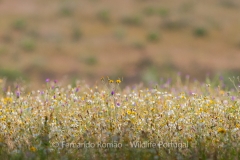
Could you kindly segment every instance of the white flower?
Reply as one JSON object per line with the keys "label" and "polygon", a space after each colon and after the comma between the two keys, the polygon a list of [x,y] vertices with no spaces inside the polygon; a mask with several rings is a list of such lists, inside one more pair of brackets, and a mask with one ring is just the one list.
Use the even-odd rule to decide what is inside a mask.
{"label": "white flower", "polygon": [[174,114],[174,111],[173,110],[169,110],[167,113],[168,117],[169,116]]}
{"label": "white flower", "polygon": [[235,128],[230,132],[234,132],[232,133],[239,131],[239,128]]}

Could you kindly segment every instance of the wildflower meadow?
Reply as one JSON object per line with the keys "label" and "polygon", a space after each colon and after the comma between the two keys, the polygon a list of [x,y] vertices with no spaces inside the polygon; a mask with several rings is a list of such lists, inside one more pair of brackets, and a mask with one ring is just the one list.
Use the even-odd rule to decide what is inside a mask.
{"label": "wildflower meadow", "polygon": [[86,82],[82,81],[78,81],[73,85],[63,85],[58,81],[50,79],[46,79],[45,86],[36,90],[32,90],[21,84],[17,84],[11,88],[7,86],[3,78],[0,82],[1,89],[0,94],[0,159],[40,159],[62,159],[66,160],[79,159],[157,159],[175,159],[179,160],[186,159],[230,159],[235,160],[240,159],[240,93],[239,78],[231,78],[233,89],[226,87],[223,81],[201,83],[197,80],[191,81],[187,78],[178,77],[173,81],[168,81],[149,85],[141,84],[122,87],[123,78],[113,79],[109,77],[102,77],[96,84],[90,85]]}

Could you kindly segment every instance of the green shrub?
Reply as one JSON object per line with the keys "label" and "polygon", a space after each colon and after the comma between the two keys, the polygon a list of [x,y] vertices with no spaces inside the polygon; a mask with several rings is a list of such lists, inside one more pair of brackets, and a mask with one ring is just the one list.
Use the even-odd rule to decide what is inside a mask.
{"label": "green shrub", "polygon": [[108,23],[110,22],[110,14],[108,10],[103,10],[97,13],[97,17],[101,22]]}
{"label": "green shrub", "polygon": [[18,19],[14,21],[13,24],[13,28],[17,30],[24,30],[26,27],[26,21],[23,19]]}
{"label": "green shrub", "polygon": [[147,16],[149,16],[154,15],[156,11],[155,10],[153,7],[148,7],[143,9],[143,14]]}
{"label": "green shrub", "polygon": [[196,37],[203,37],[207,35],[208,34],[207,29],[202,27],[197,27],[199,28],[195,28],[193,32]]}
{"label": "green shrub", "polygon": [[82,31],[78,28],[74,28],[72,31],[72,39],[75,41],[77,41],[81,39],[82,35]]}
{"label": "green shrub", "polygon": [[141,24],[142,22],[140,21],[142,21],[140,17],[138,16],[125,16],[127,17],[123,17],[121,21],[123,24],[128,25],[132,25],[137,26]]}
{"label": "green shrub", "polygon": [[96,65],[98,61],[97,60],[96,56],[92,55],[91,55],[85,58],[85,64],[89,65],[90,66]]}
{"label": "green shrub", "polygon": [[227,8],[238,8],[239,6],[237,3],[232,0],[220,0],[220,5]]}
{"label": "green shrub", "polygon": [[159,10],[158,8],[157,14],[158,12],[159,16],[163,17],[167,17],[169,14],[169,10],[166,8],[160,8]]}
{"label": "green shrub", "polygon": [[126,34],[124,30],[118,29],[120,30],[115,31],[114,35],[118,40],[119,38],[119,40],[124,38]]}
{"label": "green shrub", "polygon": [[60,10],[60,15],[65,16],[69,16],[73,15],[74,10],[73,9],[72,7],[65,5],[61,7]]}
{"label": "green shrub", "polygon": [[12,81],[17,80],[15,79],[22,77],[20,78],[24,78],[23,74],[20,72],[16,70],[10,69],[0,69],[0,77],[5,77],[9,80]]}
{"label": "green shrub", "polygon": [[152,32],[147,35],[147,40],[151,42],[155,42],[159,41],[159,34],[155,32]]}
{"label": "green shrub", "polygon": [[29,52],[34,51],[34,50],[36,47],[35,41],[32,39],[25,39],[21,42],[21,46],[23,50]]}
{"label": "green shrub", "polygon": [[143,12],[145,15],[149,16],[154,15],[158,15],[163,18],[167,17],[169,14],[169,9],[162,7],[160,8],[148,7],[144,9]]}
{"label": "green shrub", "polygon": [[175,20],[171,19],[165,19],[161,25],[163,28],[173,30],[177,30],[185,28],[189,25],[189,22],[187,20],[181,19],[173,19]]}

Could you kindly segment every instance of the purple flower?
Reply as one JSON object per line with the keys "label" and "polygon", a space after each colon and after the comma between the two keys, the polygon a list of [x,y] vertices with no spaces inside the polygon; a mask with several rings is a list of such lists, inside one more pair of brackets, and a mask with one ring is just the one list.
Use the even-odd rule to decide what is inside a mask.
{"label": "purple flower", "polygon": [[170,84],[172,80],[173,79],[169,78],[166,83],[169,84]]}
{"label": "purple flower", "polygon": [[220,76],[219,79],[221,81],[223,81],[223,76]]}
{"label": "purple flower", "polygon": [[117,106],[120,106],[120,103],[117,103]]}
{"label": "purple flower", "polygon": [[48,78],[47,77],[46,82],[49,82],[51,80]]}
{"label": "purple flower", "polygon": [[17,98],[21,97],[20,96],[20,92],[18,90],[16,93]]}
{"label": "purple flower", "polygon": [[55,85],[57,82],[57,80],[54,80]]}
{"label": "purple flower", "polygon": [[233,95],[231,99],[233,101],[235,101],[235,97]]}
{"label": "purple flower", "polygon": [[114,95],[114,91],[113,92],[112,90],[111,95]]}
{"label": "purple flower", "polygon": [[80,91],[79,90],[79,88],[76,88],[76,92]]}

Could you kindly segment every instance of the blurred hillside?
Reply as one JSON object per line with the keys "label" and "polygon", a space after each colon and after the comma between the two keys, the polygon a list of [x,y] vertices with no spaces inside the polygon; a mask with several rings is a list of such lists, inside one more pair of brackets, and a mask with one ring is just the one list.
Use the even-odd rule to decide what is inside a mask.
{"label": "blurred hillside", "polygon": [[124,77],[127,84],[156,80],[162,77],[167,77],[176,72],[180,72],[184,75],[189,75],[203,80],[207,74],[227,76],[240,75],[240,0],[204,0],[200,1],[194,0],[124,0],[120,1],[106,0],[36,0],[0,0],[0,77],[7,77],[10,81],[22,77],[36,86],[43,83],[46,78],[61,79],[67,75],[69,80],[80,78],[94,82],[102,76]]}

